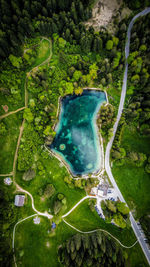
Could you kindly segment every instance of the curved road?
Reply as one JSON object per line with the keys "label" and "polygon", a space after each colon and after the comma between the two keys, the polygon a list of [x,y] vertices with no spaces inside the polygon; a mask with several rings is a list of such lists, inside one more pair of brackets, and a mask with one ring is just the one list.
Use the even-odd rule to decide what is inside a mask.
{"label": "curved road", "polygon": [[83,197],[78,203],[74,205],[72,209],[62,216],[62,218],[66,217],[67,216],[79,205],[81,204],[79,203],[81,203],[86,199],[90,198],[97,199],[97,197],[96,196],[92,196],[86,195],[88,196]]}
{"label": "curved road", "polygon": [[[122,89],[119,107],[116,121],[113,128],[113,135],[109,142],[108,143],[106,148],[105,159],[105,168],[108,176],[117,193],[119,198],[122,202],[126,202],[123,197],[116,183],[111,171],[109,159],[110,159],[110,151],[114,140],[118,125],[119,121],[121,117],[122,112],[125,100],[127,84],[128,64],[127,60],[129,55],[130,47],[130,40],[132,27],[135,21],[138,17],[143,16],[149,13],[150,11],[150,7],[146,8],[146,9],[134,16],[129,25],[127,33],[127,39],[125,49],[125,56],[126,60],[125,65],[125,69],[123,81]],[[139,243],[142,249],[149,264],[150,266],[150,252],[147,245],[144,240],[139,230],[136,222],[131,212],[130,213],[130,217],[131,225]]]}

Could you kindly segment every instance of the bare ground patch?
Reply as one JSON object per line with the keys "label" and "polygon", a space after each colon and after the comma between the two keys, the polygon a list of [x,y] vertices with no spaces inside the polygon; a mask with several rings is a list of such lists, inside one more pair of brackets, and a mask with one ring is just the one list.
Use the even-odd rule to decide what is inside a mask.
{"label": "bare ground patch", "polygon": [[119,21],[130,14],[131,12],[129,8],[123,6],[122,0],[116,1],[118,0],[100,0],[102,1],[97,1],[97,2],[93,8],[92,13],[92,18],[85,23],[86,26],[88,27],[93,26],[93,28],[97,31],[99,31],[101,27],[107,28],[108,31],[113,32],[115,31],[115,27],[113,22],[114,18],[113,17],[117,15],[118,15],[118,19]]}

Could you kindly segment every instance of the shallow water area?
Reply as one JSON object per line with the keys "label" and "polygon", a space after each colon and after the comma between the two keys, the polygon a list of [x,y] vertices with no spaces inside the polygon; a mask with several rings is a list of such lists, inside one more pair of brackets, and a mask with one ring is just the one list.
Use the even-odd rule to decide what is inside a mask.
{"label": "shallow water area", "polygon": [[49,148],[67,164],[71,172],[74,176],[86,174],[94,172],[98,172],[101,168],[101,148],[98,134],[98,130],[96,124],[96,116],[99,109],[103,102],[106,101],[106,96],[104,92],[96,90],[84,90],[82,95],[78,96],[74,95],[69,95],[63,98],[61,104],[61,111],[59,117],[59,122],[55,129],[56,133],[55,139]]}

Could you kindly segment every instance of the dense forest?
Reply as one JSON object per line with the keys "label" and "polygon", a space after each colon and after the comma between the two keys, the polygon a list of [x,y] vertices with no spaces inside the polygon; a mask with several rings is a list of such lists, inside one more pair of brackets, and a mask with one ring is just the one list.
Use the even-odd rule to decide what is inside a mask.
{"label": "dense forest", "polygon": [[124,1],[129,8],[134,10],[138,10],[140,8],[144,8],[148,6],[149,6],[149,0],[144,0],[142,1],[138,0],[132,1],[128,0],[124,0]]}
{"label": "dense forest", "polygon": [[102,266],[106,267],[111,266],[121,266],[121,267],[125,266],[125,260],[127,259],[127,255],[117,244],[117,243],[107,237],[102,233],[97,231],[97,232],[90,234],[83,235],[79,234],[77,234],[73,236],[69,239],[62,245],[59,247],[58,252],[59,259],[63,266],[72,266],[70,267],[77,266]]}
{"label": "dense forest", "polygon": [[81,21],[86,20],[91,17],[91,10],[89,6],[90,2],[89,0],[85,1],[60,0],[58,1],[54,0],[36,1],[27,0],[15,1],[6,1],[0,0],[0,15],[1,19],[0,26],[0,57],[3,58],[7,57],[10,53],[14,54],[19,52],[19,50],[21,55],[21,46],[27,37],[35,36],[36,32],[39,32],[43,35],[47,35],[51,36],[53,32],[54,33],[62,33],[66,38],[71,40],[73,35],[79,38],[80,32],[80,28],[75,26],[81,22]]}

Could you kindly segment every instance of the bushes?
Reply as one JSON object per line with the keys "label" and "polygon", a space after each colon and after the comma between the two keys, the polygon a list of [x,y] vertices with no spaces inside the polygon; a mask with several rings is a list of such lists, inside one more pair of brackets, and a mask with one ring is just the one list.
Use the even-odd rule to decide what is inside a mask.
{"label": "bushes", "polygon": [[54,208],[53,206],[54,212],[54,214],[57,215],[60,211],[62,207],[62,205],[61,201],[57,200],[54,202]]}
{"label": "bushes", "polygon": [[0,122],[0,136],[4,136],[7,132],[6,125],[2,122]]}
{"label": "bushes", "polygon": [[44,190],[44,197],[49,198],[55,193],[55,189],[53,185],[51,184],[47,184]]}
{"label": "bushes", "polygon": [[115,223],[115,224],[121,228],[125,228],[127,225],[127,221],[129,213],[129,208],[127,207],[125,203],[121,202],[117,202],[109,200],[101,201],[101,206],[103,210],[103,212],[106,218],[106,221],[110,223],[112,219]]}
{"label": "bushes", "polygon": [[106,49],[108,50],[112,50],[113,46],[113,41],[112,40],[108,40],[106,44]]}
{"label": "bushes", "polygon": [[115,121],[115,108],[111,105],[103,106],[105,105],[103,105],[100,110],[97,118],[97,123],[103,136],[108,136],[109,132],[109,131],[112,127]]}
{"label": "bushes", "polygon": [[33,164],[34,154],[38,150],[40,145],[43,143],[37,132],[36,132],[31,124],[25,124],[25,126],[22,139],[21,138],[21,143],[19,148],[18,157],[18,170],[22,171],[26,171],[31,168]]}
{"label": "bushes", "polygon": [[67,207],[66,202],[66,198],[63,194],[59,193],[58,193],[53,205],[54,214],[56,215],[60,215],[59,214],[62,210],[64,211]]}
{"label": "bushes", "polygon": [[129,151],[128,157],[131,163],[135,164],[135,166],[139,167],[143,166],[143,164],[146,160],[147,158],[145,154],[132,151],[130,153]]}

